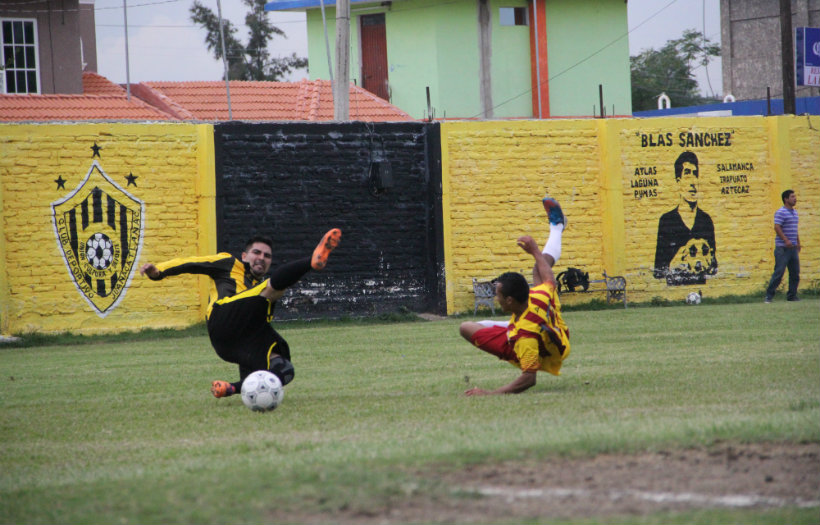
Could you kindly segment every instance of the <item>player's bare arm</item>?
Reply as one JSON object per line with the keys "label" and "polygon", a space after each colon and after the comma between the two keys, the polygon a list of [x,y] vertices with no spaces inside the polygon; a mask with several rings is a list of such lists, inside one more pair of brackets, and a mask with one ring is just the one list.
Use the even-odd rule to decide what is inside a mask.
{"label": "player's bare arm", "polygon": [[143,276],[147,275],[150,278],[154,279],[158,277],[160,273],[157,267],[152,263],[146,263],[140,267],[140,274]]}
{"label": "player's bare arm", "polygon": [[528,253],[534,258],[535,262],[533,270],[533,284],[537,286],[545,282],[555,282],[555,278],[551,268],[551,264],[546,257],[541,251],[535,240],[530,236],[523,236],[518,238],[517,243],[524,251]]}
{"label": "player's bare arm", "polygon": [[465,391],[465,395],[470,396],[508,394],[515,394],[523,392],[536,384],[536,371],[525,371],[512,382],[495,390],[487,390],[476,387]]}

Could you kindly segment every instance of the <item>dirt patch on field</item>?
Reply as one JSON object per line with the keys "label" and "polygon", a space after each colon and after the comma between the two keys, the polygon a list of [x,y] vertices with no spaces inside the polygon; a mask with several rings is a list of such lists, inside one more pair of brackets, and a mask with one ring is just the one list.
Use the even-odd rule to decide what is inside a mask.
{"label": "dirt patch on field", "polygon": [[[382,511],[345,511],[329,516],[305,516],[309,521],[358,524],[441,523],[490,523],[502,520],[525,520],[542,521],[547,519],[643,515],[663,511],[681,511],[706,508],[729,508],[820,507],[820,443],[806,444],[721,445],[705,449],[676,450],[636,455],[603,455],[590,459],[562,459],[531,463],[509,463],[473,466],[460,471],[436,474],[443,488],[434,498],[411,492]],[[429,471],[419,477],[431,476]]]}

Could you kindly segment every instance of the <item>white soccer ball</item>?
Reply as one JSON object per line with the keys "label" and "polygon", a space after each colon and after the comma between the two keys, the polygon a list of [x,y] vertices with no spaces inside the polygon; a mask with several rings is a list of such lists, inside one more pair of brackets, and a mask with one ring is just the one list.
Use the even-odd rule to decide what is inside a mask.
{"label": "white soccer ball", "polygon": [[701,295],[697,292],[691,292],[687,295],[686,299],[686,303],[692,305],[696,305],[701,303]]}
{"label": "white soccer ball", "polygon": [[241,388],[241,397],[244,404],[250,409],[254,411],[271,411],[278,407],[282,401],[284,394],[283,385],[277,376],[270,372],[265,370],[261,370],[251,373],[243,382]]}

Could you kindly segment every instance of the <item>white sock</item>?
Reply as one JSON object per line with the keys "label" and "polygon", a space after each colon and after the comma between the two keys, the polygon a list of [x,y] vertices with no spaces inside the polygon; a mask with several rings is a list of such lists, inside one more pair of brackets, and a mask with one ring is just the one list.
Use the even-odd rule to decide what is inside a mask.
{"label": "white sock", "polygon": [[551,256],[556,263],[561,256],[562,244],[562,235],[564,227],[564,224],[550,224],[550,233],[542,253]]}

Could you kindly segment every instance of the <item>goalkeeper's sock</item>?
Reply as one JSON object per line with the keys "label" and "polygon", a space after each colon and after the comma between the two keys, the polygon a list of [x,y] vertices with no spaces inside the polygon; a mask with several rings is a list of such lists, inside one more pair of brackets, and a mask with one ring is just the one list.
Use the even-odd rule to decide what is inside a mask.
{"label": "goalkeeper's sock", "polygon": [[482,321],[478,321],[478,324],[483,325],[481,326],[487,327],[500,326],[507,327],[509,323],[505,321],[483,320]]}
{"label": "goalkeeper's sock", "polygon": [[302,276],[311,270],[311,262],[309,257],[302,259],[290,262],[277,267],[273,272],[270,278],[270,284],[276,290],[284,290],[291,286],[300,280]]}

